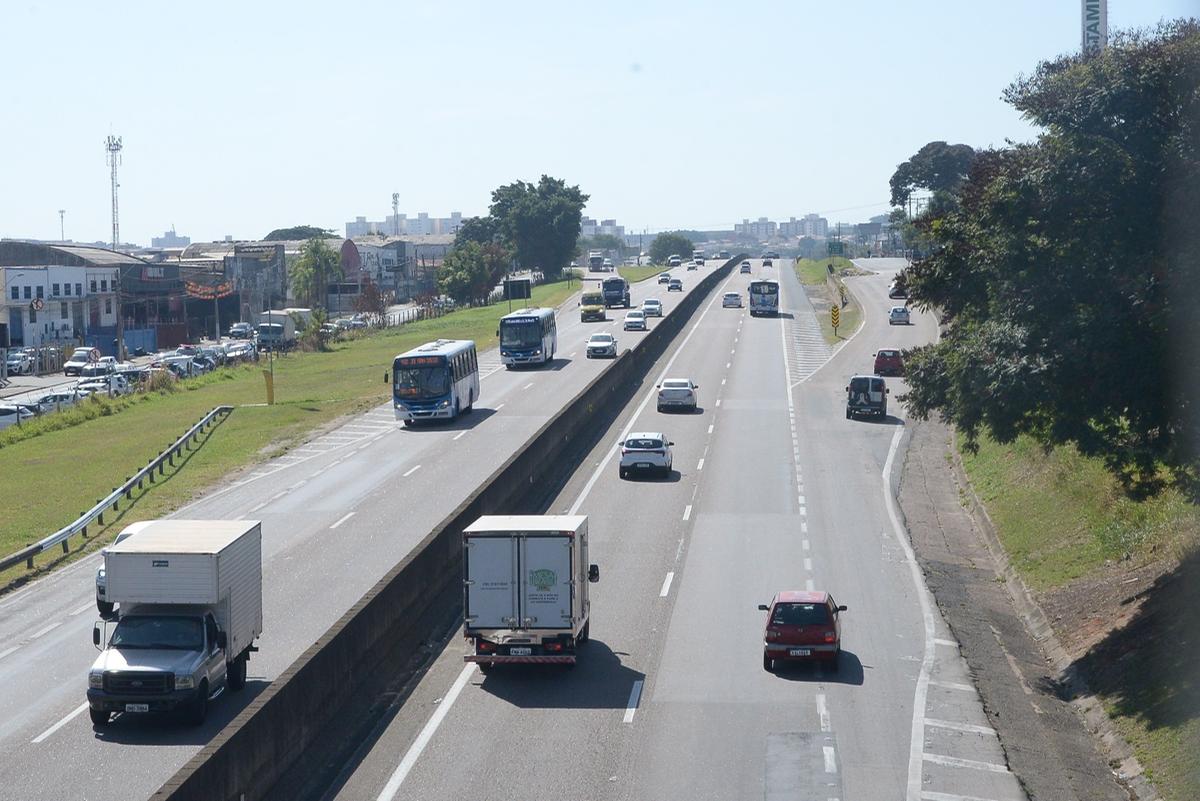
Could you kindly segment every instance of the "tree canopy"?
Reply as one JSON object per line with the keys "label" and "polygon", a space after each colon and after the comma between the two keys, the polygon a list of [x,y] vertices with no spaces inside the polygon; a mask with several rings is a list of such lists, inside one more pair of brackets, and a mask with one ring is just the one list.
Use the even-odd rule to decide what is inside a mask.
{"label": "tree canopy", "polygon": [[469,304],[486,300],[507,269],[511,258],[508,252],[500,243],[492,242],[484,244],[474,241],[466,241],[455,246],[447,255],[439,269],[437,278],[439,290],[461,304]]}
{"label": "tree canopy", "polygon": [[1195,217],[1200,197],[1200,23],[1190,21],[1164,24],[1151,33],[1121,33],[1096,55],[1064,57],[1044,64],[1008,88],[1004,98],[1043,130],[1037,141],[978,153],[954,204],[915,221],[936,244],[931,255],[906,271],[912,303],[939,311],[946,327],[939,342],[911,351],[905,365],[911,390],[904,400],[920,418],[937,412],[961,428],[970,446],[982,429],[1003,443],[1025,432],[1048,446],[1073,442],[1083,454],[1098,456],[1135,492],[1152,492],[1171,479],[1195,492],[1200,480],[1200,361],[1194,352],[1200,337],[1200,229]]}
{"label": "tree canopy", "polygon": [[665,232],[657,235],[651,244],[649,252],[652,263],[664,264],[671,255],[678,255],[685,260],[690,259],[693,249],[693,241],[686,236],[678,232]]}
{"label": "tree canopy", "polygon": [[520,181],[500,187],[493,191],[490,215],[523,268],[539,270],[549,278],[557,277],[573,258],[581,226],[582,211],[588,198],[577,186],[567,186],[563,180],[543,175],[536,185]]}
{"label": "tree canopy", "polygon": [[294,295],[311,307],[324,307],[329,283],[341,279],[343,275],[340,254],[332,249],[323,238],[312,238],[305,243],[300,255],[292,265],[289,272],[289,278]]}
{"label": "tree canopy", "polygon": [[331,238],[337,236],[332,230],[306,225],[300,225],[287,228],[281,228],[273,230],[264,237],[264,241],[284,241],[307,240],[317,238]]}
{"label": "tree canopy", "polygon": [[964,144],[949,145],[944,141],[934,141],[926,144],[908,160],[899,165],[890,180],[892,206],[903,206],[916,189],[926,189],[934,193],[955,192],[965,178],[976,155],[974,149]]}

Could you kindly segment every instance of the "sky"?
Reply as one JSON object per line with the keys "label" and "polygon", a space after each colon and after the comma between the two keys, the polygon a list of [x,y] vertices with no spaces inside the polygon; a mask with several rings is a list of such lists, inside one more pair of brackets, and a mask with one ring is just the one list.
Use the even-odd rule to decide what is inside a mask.
{"label": "sky", "polygon": [[[310,223],[339,231],[358,215],[383,220],[397,191],[402,214],[485,214],[494,187],[549,173],[590,195],[586,215],[617,220],[629,230],[728,229],[744,218],[786,219],[812,212],[853,223],[887,211],[888,179],[897,166],[930,140],[984,147],[1037,135],[1000,97],[1006,85],[1044,60],[1079,49],[1080,0],[789,2],[501,2],[413,3],[406,0],[139,2],[5,0],[0,6],[0,153],[0,237],[58,239],[63,208],[65,236],[80,242],[111,239],[110,182],[103,141],[112,133],[123,139],[119,197],[121,240],[144,245],[172,226],[195,241],[260,238],[273,228]],[[1109,29],[1149,26],[1161,20],[1200,15],[1200,0],[1109,0]]]}

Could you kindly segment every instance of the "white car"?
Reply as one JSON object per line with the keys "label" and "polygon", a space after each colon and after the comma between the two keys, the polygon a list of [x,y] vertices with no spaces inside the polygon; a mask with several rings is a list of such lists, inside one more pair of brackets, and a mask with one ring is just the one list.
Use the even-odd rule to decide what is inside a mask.
{"label": "white car", "polygon": [[698,263],[694,261],[687,263],[686,270],[689,271],[693,271],[698,269]]}
{"label": "white car", "polygon": [[124,375],[114,373],[109,375],[78,382],[75,386],[75,391],[84,391],[94,394],[113,396],[119,396],[128,394],[133,391],[127,379]]}
{"label": "white car", "polygon": [[623,324],[623,330],[627,331],[634,330],[647,331],[646,317],[644,312],[640,310],[632,310],[627,312]]}
{"label": "white car", "polygon": [[80,375],[82,368],[91,362],[93,355],[97,355],[94,348],[86,347],[81,347],[75,349],[71,356],[64,365],[63,371],[65,376]]}
{"label": "white car", "polygon": [[621,456],[619,466],[619,477],[623,479],[635,472],[655,472],[663,476],[669,476],[672,470],[673,458],[671,447],[674,443],[667,440],[662,433],[643,432],[630,434],[628,438],[618,443],[621,449]]}
{"label": "white car", "polygon": [[642,304],[642,310],[646,318],[653,316],[662,318],[663,313],[662,302],[656,298],[646,298]]}
{"label": "white car", "polygon": [[910,324],[910,314],[909,309],[903,306],[894,306],[890,309],[889,316],[889,325],[901,324],[906,325]]}
{"label": "white car", "polygon": [[722,303],[722,308],[742,308],[743,305],[740,293],[736,292],[728,292],[723,294]]}
{"label": "white car", "polygon": [[753,271],[749,262],[743,262],[739,269],[740,274],[749,274]]}
{"label": "white car", "polygon": [[24,351],[15,349],[9,351],[6,360],[6,369],[8,375],[31,375],[34,370],[34,359],[33,355]]}
{"label": "white car", "polygon": [[34,414],[27,407],[10,404],[0,405],[0,430],[16,424],[26,422],[33,418]]}
{"label": "white car", "polygon": [[685,378],[669,378],[664,380],[658,386],[657,411],[662,412],[668,409],[685,409],[694,412],[697,408],[697,396],[696,391],[700,386]]}
{"label": "white car", "polygon": [[596,333],[589,338],[586,348],[586,358],[611,357],[616,357],[617,353],[617,340],[613,335],[606,333]]}
{"label": "white car", "polygon": [[30,405],[36,406],[42,413],[52,411],[71,406],[87,397],[89,393],[85,391],[57,391],[41,396]]}
{"label": "white car", "polygon": [[671,279],[671,274],[668,272],[663,272],[658,275],[657,280],[659,284],[668,284]]}

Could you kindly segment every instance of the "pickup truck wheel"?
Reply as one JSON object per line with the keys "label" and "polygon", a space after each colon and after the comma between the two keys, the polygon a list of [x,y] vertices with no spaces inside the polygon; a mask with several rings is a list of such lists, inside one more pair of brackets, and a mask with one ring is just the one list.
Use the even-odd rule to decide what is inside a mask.
{"label": "pickup truck wheel", "polygon": [[89,716],[94,727],[100,727],[107,726],[111,719],[111,713],[107,711],[102,711],[90,708],[89,709]]}
{"label": "pickup truck wheel", "polygon": [[241,691],[245,686],[246,680],[248,659],[245,657],[239,657],[229,666],[227,678],[229,687],[231,691]]}
{"label": "pickup truck wheel", "polygon": [[107,618],[112,615],[114,608],[114,604],[110,602],[105,602],[97,600],[96,606],[101,617]]}
{"label": "pickup truck wheel", "polygon": [[194,726],[201,726],[205,721],[207,716],[208,698],[208,687],[207,682],[202,682],[197,694],[190,707],[188,715],[188,722]]}
{"label": "pickup truck wheel", "polygon": [[763,660],[763,669],[769,672],[773,672],[773,660],[768,656],[764,653]]}

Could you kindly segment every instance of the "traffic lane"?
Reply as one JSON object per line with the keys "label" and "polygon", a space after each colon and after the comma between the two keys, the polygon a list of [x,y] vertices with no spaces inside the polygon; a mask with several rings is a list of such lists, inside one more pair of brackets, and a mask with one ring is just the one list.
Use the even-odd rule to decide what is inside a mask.
{"label": "traffic lane", "polygon": [[[485,785],[491,798],[525,798],[531,783],[556,787],[559,783],[600,788],[608,782],[613,738],[619,743],[634,681],[644,681],[644,660],[656,635],[655,610],[671,601],[670,587],[664,579],[680,553],[680,541],[695,484],[690,464],[698,465],[714,406],[696,414],[664,415],[656,411],[652,385],[626,408],[548,508],[556,512],[578,511],[589,515],[591,559],[601,565],[601,582],[593,587],[592,641],[581,652],[579,665],[568,673],[555,670],[497,669],[484,680],[475,675],[405,782],[396,798],[451,798]],[[711,304],[692,328],[692,338],[676,348],[679,358],[664,357],[651,376],[690,374],[717,387],[724,364],[707,358],[707,353],[726,348],[737,327],[731,316],[717,324]],[[338,798],[375,797],[391,775],[400,756],[408,751],[418,728],[406,714],[425,709],[406,705],[340,790]],[[618,476],[613,443],[629,430],[663,430],[677,440],[676,475],[667,480],[623,481]],[[442,693],[455,664],[461,664],[462,640],[454,639],[413,696],[429,698],[431,683],[442,681]],[[561,759],[542,758],[548,729],[556,731],[552,748],[561,749]],[[520,765],[512,777],[498,776],[488,766],[499,764]],[[537,766],[523,764],[531,751],[540,755]],[[593,755],[585,764],[577,758],[582,753]]]}

